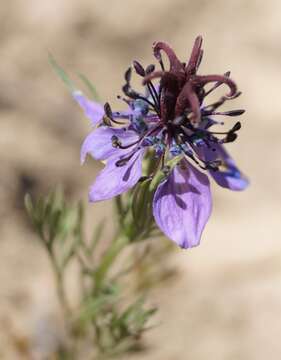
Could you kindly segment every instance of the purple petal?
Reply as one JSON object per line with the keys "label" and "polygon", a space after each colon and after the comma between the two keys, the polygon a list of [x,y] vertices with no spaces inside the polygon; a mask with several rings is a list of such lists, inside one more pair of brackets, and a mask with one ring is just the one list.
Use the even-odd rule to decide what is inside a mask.
{"label": "purple petal", "polygon": [[[89,200],[93,202],[110,199],[115,196],[119,195],[133,187],[138,181],[142,175],[142,161],[144,150],[142,149],[136,152],[127,163],[126,165],[122,166],[116,166],[116,162],[119,158],[114,157],[109,159],[105,167],[99,174],[90,189],[89,196]],[[128,151],[128,156],[130,153]]]}
{"label": "purple petal", "polygon": [[121,155],[128,152],[128,150],[119,149],[112,146],[112,136],[117,136],[123,146],[126,146],[135,143],[139,138],[137,134],[133,131],[128,130],[124,128],[113,128],[105,126],[101,126],[96,129],[89,134],[84,141],[81,148],[81,164],[85,161],[87,154],[89,154],[94,158],[98,160],[104,160],[112,156],[116,156]]}
{"label": "purple petal", "polygon": [[217,171],[210,171],[210,173],[216,182],[221,186],[236,191],[240,191],[245,189],[249,185],[249,181],[247,179],[240,171],[237,167],[233,159],[229,155],[222,145],[216,144],[211,146],[216,150],[214,151],[204,147],[203,152],[204,159],[207,161],[222,160],[223,164]]}
{"label": "purple petal", "polygon": [[105,113],[104,110],[103,106],[98,103],[94,101],[91,101],[84,96],[81,91],[74,91],[72,95],[73,95],[73,97],[84,111],[86,116],[90,119],[91,122],[94,126],[101,122],[102,119]]}
{"label": "purple petal", "polygon": [[199,245],[202,232],[209,217],[211,212],[212,204],[209,181],[207,176],[202,173],[185,160],[182,160],[180,164],[175,167],[169,177],[159,185],[155,193],[153,201],[153,213],[156,223],[163,232],[167,236],[183,248],[189,248]]}

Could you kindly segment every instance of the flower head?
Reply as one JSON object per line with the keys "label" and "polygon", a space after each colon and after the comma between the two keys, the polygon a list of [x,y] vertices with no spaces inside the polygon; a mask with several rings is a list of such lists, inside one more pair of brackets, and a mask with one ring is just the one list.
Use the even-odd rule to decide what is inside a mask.
{"label": "flower head", "polygon": [[[161,70],[155,70],[155,65],[149,65],[146,69],[137,61],[132,62],[135,72],[141,77],[144,90],[142,94],[131,87],[132,68],[128,69],[125,74],[125,84],[122,89],[126,97],[118,97],[127,104],[127,111],[113,111],[108,103],[103,106],[85,98],[81,92],[74,91],[73,95],[92,122],[93,126],[99,125],[86,137],[81,150],[81,161],[84,162],[87,154],[91,154],[95,159],[107,161],[105,167],[99,174],[90,189],[89,198],[92,202],[108,199],[127,191],[143,179],[152,179],[159,170],[164,172],[165,176],[156,189],[153,200],[153,215],[158,226],[168,237],[185,249],[199,244],[202,232],[211,212],[211,197],[209,180],[206,174],[210,174],[220,186],[234,190],[242,190],[247,187],[248,182],[224,148],[224,144],[236,140],[238,131],[241,127],[241,123],[237,122],[226,131],[211,130],[216,125],[224,125],[216,119],[220,116],[236,117],[243,114],[244,110],[217,111],[224,103],[238,97],[240,93],[228,72],[223,75],[198,75],[197,72],[203,55],[202,44],[202,37],[198,36],[195,41],[189,61],[185,63],[180,61],[172,49],[165,42],[157,42],[153,46],[154,55],[159,63]],[[228,88],[227,94],[210,104],[206,102],[207,96],[222,84]],[[154,171],[150,174],[143,174],[142,165],[144,157],[152,157],[155,162]],[[169,69],[165,68],[161,53],[167,54]],[[172,159],[176,159],[176,166],[168,167]],[[212,87],[206,88],[210,83]]]}

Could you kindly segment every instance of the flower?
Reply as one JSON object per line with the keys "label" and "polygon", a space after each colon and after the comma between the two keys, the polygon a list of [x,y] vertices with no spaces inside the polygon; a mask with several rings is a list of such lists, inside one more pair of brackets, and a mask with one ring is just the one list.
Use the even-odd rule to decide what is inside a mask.
{"label": "flower", "polygon": [[[170,46],[163,42],[156,42],[153,46],[154,55],[159,63],[162,70],[156,71],[154,65],[149,65],[146,69],[137,61],[132,62],[135,72],[140,76],[145,90],[142,94],[131,87],[132,68],[125,72],[124,98],[119,97],[127,104],[127,111],[113,111],[107,102],[103,107],[99,104],[89,100],[80,92],[74,92],[73,96],[83,109],[95,128],[86,138],[81,148],[81,161],[84,163],[87,153],[96,159],[105,161],[105,167],[98,175],[90,189],[89,200],[93,202],[109,199],[131,189],[144,179],[142,165],[144,157],[156,159],[155,169],[152,174],[146,174],[145,179],[152,179],[160,168],[166,175],[155,190],[152,209],[155,221],[164,234],[184,249],[199,245],[202,232],[211,213],[212,203],[208,173],[220,186],[233,190],[244,190],[248,185],[248,181],[239,170],[225,149],[224,144],[235,141],[242,123],[238,122],[227,131],[213,131],[212,126],[224,124],[216,120],[217,116],[235,117],[243,114],[244,110],[237,110],[221,112],[217,109],[228,101],[238,97],[240,93],[228,72],[223,75],[198,75],[197,72],[203,55],[202,44],[202,37],[198,36],[195,41],[190,58],[187,64],[180,61]],[[222,84],[230,88],[227,94],[211,104],[206,104],[206,97]],[[170,69],[166,69],[161,54],[166,53]],[[169,167],[171,159],[176,159],[176,165]],[[209,84],[213,85],[207,90],[205,86]]]}

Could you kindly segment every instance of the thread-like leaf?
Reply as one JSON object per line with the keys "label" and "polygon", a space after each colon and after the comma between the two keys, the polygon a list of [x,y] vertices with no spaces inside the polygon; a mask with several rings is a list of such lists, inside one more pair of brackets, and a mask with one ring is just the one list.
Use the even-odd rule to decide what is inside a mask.
{"label": "thread-like leaf", "polygon": [[96,88],[90,80],[84,75],[80,73],[78,75],[79,77],[86,86],[88,89],[91,95],[95,101],[100,102],[100,98],[96,89]]}
{"label": "thread-like leaf", "polygon": [[64,82],[71,92],[73,92],[76,88],[73,82],[66,73],[58,64],[52,54],[49,54],[49,62],[56,73],[63,82]]}

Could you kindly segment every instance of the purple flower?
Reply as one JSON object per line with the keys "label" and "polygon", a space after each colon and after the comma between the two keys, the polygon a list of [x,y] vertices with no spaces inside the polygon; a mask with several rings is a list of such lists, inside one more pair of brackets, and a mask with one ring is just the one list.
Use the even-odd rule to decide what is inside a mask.
{"label": "purple flower", "polygon": [[[158,72],[153,64],[144,69],[140,62],[134,61],[133,65],[136,73],[141,76],[145,91],[141,93],[131,88],[131,67],[125,73],[125,84],[122,89],[125,95],[122,99],[127,104],[127,110],[113,112],[109,104],[101,105],[85,98],[81,92],[75,92],[73,95],[95,127],[85,140],[81,150],[81,159],[83,163],[88,153],[96,159],[105,161],[105,167],[99,174],[90,189],[89,198],[92,202],[109,199],[132,188],[145,178],[152,179],[161,169],[165,175],[155,191],[153,199],[153,214],[156,222],[162,232],[184,249],[199,245],[202,232],[211,213],[212,203],[208,173],[220,186],[233,190],[243,190],[248,186],[248,182],[224,148],[224,144],[234,141],[241,126],[240,122],[236,122],[228,131],[211,130],[214,125],[224,125],[216,118],[223,115],[233,117],[243,114],[243,110],[221,112],[217,109],[226,102],[239,96],[236,85],[230,78],[230,72],[220,75],[198,75],[197,71],[202,59],[202,36],[197,36],[189,61],[185,64],[179,60],[173,50],[165,42],[158,42],[153,45],[154,54],[161,68]],[[229,88],[228,93],[211,104],[206,104],[206,97],[222,84]],[[142,165],[144,157],[152,159],[155,163],[154,171],[148,175],[143,173]],[[161,54],[166,53],[169,63],[169,69],[165,69]]]}

